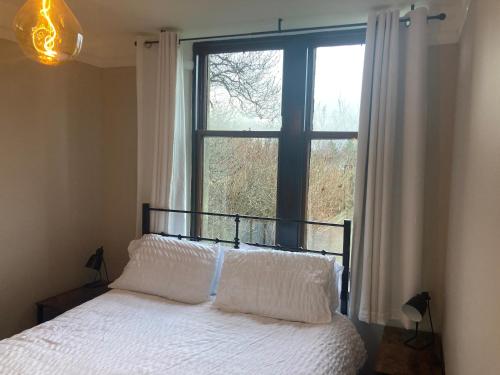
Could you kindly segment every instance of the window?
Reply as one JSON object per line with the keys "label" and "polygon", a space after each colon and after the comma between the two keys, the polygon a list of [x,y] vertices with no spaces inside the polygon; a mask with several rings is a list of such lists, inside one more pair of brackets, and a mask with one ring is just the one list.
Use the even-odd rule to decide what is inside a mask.
{"label": "window", "polygon": [[[200,43],[193,45],[196,64],[194,85],[193,208],[202,211],[334,222],[352,218],[358,123],[364,51],[364,31],[356,30],[270,38]],[[334,228],[327,229],[282,222],[276,225],[270,222],[244,219],[241,223],[240,239],[245,242],[279,243],[285,246],[304,246],[318,250],[338,250],[342,242],[342,230]],[[211,216],[202,218],[193,217],[192,231],[197,235],[232,240],[234,236],[234,221],[225,218]]]}
{"label": "window", "polygon": [[[315,52],[313,98],[312,131],[310,145],[308,176],[307,220],[339,223],[352,218],[357,145],[357,133],[359,125],[359,116],[364,55],[364,45],[347,45],[343,46],[330,46],[317,48]],[[322,227],[310,225],[307,229],[307,247],[313,249],[342,248],[343,232],[337,228]]]}

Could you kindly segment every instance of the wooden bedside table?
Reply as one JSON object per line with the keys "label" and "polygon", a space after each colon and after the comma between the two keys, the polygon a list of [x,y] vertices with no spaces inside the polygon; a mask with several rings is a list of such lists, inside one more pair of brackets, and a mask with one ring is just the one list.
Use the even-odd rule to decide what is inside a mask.
{"label": "wooden bedside table", "polygon": [[[399,328],[385,326],[383,337],[378,352],[375,367],[375,373],[380,375],[384,374],[391,375],[439,375],[444,374],[444,369],[442,363],[441,341],[439,336],[435,334],[434,344],[423,350],[417,350],[404,345],[404,339],[411,336],[412,332]],[[430,338],[431,333],[420,333],[428,336],[425,338]]]}
{"label": "wooden bedside table", "polygon": [[36,303],[37,309],[37,317],[38,325],[52,319],[65,312],[109,291],[108,284],[104,284],[94,287],[80,287],[43,300]]}

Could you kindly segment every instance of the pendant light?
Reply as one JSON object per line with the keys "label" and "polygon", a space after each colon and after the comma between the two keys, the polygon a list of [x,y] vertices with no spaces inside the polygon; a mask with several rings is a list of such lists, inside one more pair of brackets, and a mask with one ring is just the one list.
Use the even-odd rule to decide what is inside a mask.
{"label": "pendant light", "polygon": [[65,61],[72,59],[80,53],[83,42],[83,33],[79,22],[66,3],[62,0],[28,0],[20,9],[16,15],[14,21],[14,31],[19,44],[25,55],[34,60],[46,65],[57,65]]}

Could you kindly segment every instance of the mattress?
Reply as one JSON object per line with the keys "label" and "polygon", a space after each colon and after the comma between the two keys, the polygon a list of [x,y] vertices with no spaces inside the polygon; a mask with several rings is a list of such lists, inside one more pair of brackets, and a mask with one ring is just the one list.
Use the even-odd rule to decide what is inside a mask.
{"label": "mattress", "polygon": [[209,303],[198,305],[187,305],[144,294],[113,290],[66,313],[55,319],[0,342],[0,374],[213,374],[355,374],[362,365],[366,355],[363,342],[350,321],[341,315],[336,315],[331,324],[316,325],[283,321],[246,314],[226,313],[218,310]]}

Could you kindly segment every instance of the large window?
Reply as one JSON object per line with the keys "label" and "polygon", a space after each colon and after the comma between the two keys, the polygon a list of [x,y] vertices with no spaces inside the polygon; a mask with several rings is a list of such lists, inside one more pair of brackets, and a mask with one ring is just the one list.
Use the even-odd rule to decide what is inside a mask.
{"label": "large window", "polygon": [[[352,218],[358,123],[364,51],[364,31],[348,31],[284,37],[203,43],[194,44],[196,62],[194,92],[193,207],[202,211],[320,221],[337,222]],[[292,246],[300,245],[319,250],[339,250],[342,242],[342,231],[335,228],[316,227],[312,225],[302,226],[291,223],[275,223],[259,220],[242,220],[240,238],[245,242],[276,243]],[[196,234],[230,240],[234,237],[234,223],[228,219],[210,216],[203,219],[193,218],[193,230]]]}

